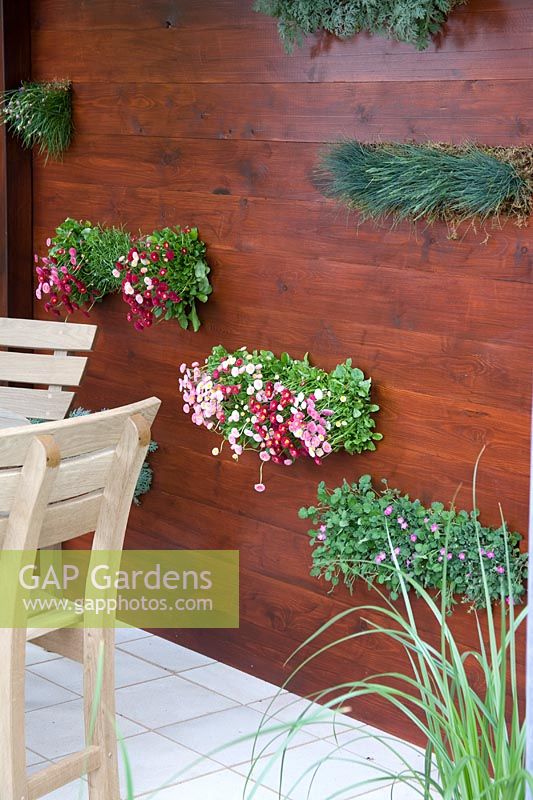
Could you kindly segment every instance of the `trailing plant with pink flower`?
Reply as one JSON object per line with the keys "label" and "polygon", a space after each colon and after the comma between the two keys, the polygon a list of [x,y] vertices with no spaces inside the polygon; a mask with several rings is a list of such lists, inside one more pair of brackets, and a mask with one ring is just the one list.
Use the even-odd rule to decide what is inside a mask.
{"label": "trailing plant with pink flower", "polygon": [[[195,424],[217,432],[230,446],[236,461],[246,449],[256,451],[261,462],[259,482],[255,486],[256,491],[265,491],[262,474],[264,464],[269,462],[290,467],[299,458],[311,458],[318,466],[330,453],[342,450],[353,453],[376,449],[375,442],[383,438],[376,430],[372,414],[380,409],[370,398],[371,382],[360,369],[354,368],[349,359],[329,373],[310,364],[307,354],[302,361],[293,359],[285,352],[279,359],[270,350],[248,352],[245,347],[231,354],[223,346],[216,346],[202,366],[196,361],[189,367],[182,363],[179,384],[184,403],[183,409]],[[217,456],[220,451],[216,446],[212,453]]]}
{"label": "trailing plant with pink flower", "polygon": [[201,325],[196,307],[196,302],[206,302],[212,290],[208,277],[210,269],[205,259],[206,246],[198,237],[197,228],[165,228],[134,240],[126,231],[67,218],[56,230],[56,236],[47,240],[48,253],[41,257],[34,255],[37,282],[36,297],[44,302],[45,310],[59,316],[80,310],[87,314],[95,303],[100,301],[108,294],[122,291],[122,297],[129,307],[126,317],[139,330],[150,327],[154,321],[175,318],[184,329],[191,323],[196,332]]}
{"label": "trailing plant with pink flower", "polygon": [[485,604],[485,590],[487,586],[491,600],[501,599],[503,589],[516,601],[524,592],[524,583],[527,566],[527,555],[520,552],[520,534],[507,531],[504,525],[496,529],[482,526],[478,519],[479,513],[445,508],[442,503],[435,502],[428,508],[386,485],[383,491],[375,490],[370,475],[363,475],[356,484],[344,483],[330,492],[323,482],[318,485],[317,505],[299,509],[300,518],[312,520],[314,527],[309,533],[314,548],[312,574],[336,586],[341,580],[352,590],[355,581],[360,577],[370,584],[381,584],[390,590],[392,599],[398,599],[401,587],[400,574],[405,574],[425,588],[441,589],[443,582],[443,567],[446,566],[446,603],[453,604],[453,594],[462,596],[463,601],[482,608]]}
{"label": "trailing plant with pink flower", "polygon": [[182,328],[187,329],[190,322],[195,332],[201,325],[196,306],[197,302],[205,303],[212,291],[208,277],[210,269],[205,258],[206,246],[199,238],[197,229],[186,226],[183,230],[179,227],[154,231],[152,235],[141,238],[132,244],[127,254],[119,257],[112,274],[121,281],[123,299],[129,306],[127,317],[137,330],[142,330],[152,325],[154,321],[177,319]]}
{"label": "trailing plant with pink flower", "polygon": [[80,309],[87,315],[95,302],[99,302],[108,294],[119,290],[120,283],[112,272],[116,260],[128,250],[130,242],[129,234],[121,229],[115,228],[104,228],[99,225],[93,226],[90,221],[79,221],[68,217],[63,223],[56,228],[56,236],[47,239],[48,252],[44,257],[34,256],[37,284],[35,293],[37,298],[43,301],[45,310],[59,316],[66,316]]}

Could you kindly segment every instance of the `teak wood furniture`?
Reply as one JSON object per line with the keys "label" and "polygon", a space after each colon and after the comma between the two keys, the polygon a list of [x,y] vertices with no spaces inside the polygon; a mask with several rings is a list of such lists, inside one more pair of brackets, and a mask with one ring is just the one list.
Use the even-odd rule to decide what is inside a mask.
{"label": "teak wood furniture", "polygon": [[[71,354],[91,350],[97,329],[94,325],[35,320],[0,318],[0,348],[10,348],[0,350],[0,382],[23,385],[0,385],[0,408],[38,419],[49,420],[63,419],[66,415],[74,397],[74,392],[64,390],[63,386],[78,387],[87,363],[87,357]],[[47,353],[27,352],[36,350],[52,351]],[[44,385],[49,388],[33,388]]]}
{"label": "teak wood furniture", "polygon": [[[119,800],[114,700],[114,628],[77,628],[48,625],[49,617],[39,619],[39,627],[30,617],[26,627],[0,628],[0,743],[0,795],[3,800],[34,800],[88,773],[90,800]],[[161,402],[153,397],[137,403],[83,417],[0,431],[0,546],[3,551],[34,551],[38,548],[58,544],[94,530],[93,550],[121,550],[135,486],[150,440],[150,428]],[[31,641],[50,650],[83,663],[86,742],[85,748],[30,776],[25,771],[24,671],[26,641]],[[96,673],[102,648],[105,661],[101,676]],[[92,708],[99,687],[99,704]]]}

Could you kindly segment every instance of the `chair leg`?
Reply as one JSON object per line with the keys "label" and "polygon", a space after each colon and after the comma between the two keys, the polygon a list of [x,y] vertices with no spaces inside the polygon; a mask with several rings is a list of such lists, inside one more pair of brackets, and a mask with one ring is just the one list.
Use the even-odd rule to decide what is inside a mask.
{"label": "chair leg", "polygon": [[[115,642],[114,629],[85,629],[84,634],[84,699],[86,743],[102,747],[102,762],[100,768],[89,773],[89,800],[119,800],[118,756],[115,723],[115,687],[114,670]],[[103,653],[103,669],[98,677],[100,652]],[[98,706],[96,702],[98,690],[100,692]]]}
{"label": "chair leg", "polygon": [[25,655],[26,629],[5,629],[0,629],[0,651],[2,658],[0,670],[0,797],[4,800],[22,800],[27,797],[27,781],[25,757],[24,687],[25,675]]}

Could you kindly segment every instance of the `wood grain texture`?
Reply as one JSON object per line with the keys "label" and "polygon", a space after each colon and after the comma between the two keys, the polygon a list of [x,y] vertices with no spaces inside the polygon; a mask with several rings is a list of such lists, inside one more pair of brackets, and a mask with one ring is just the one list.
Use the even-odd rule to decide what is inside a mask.
{"label": "wood grain texture", "polygon": [[423,52],[417,52],[409,45],[363,34],[347,42],[319,33],[288,57],[281,46],[274,21],[261,15],[254,15],[249,26],[242,26],[240,16],[252,13],[247,0],[240,0],[234,7],[235,18],[223,27],[203,23],[199,26],[159,26],[133,30],[115,30],[112,36],[105,30],[88,27],[78,30],[75,36],[65,36],[63,30],[43,29],[33,34],[32,53],[34,73],[41,78],[50,67],[49,52],[55,52],[55,71],[68,71],[68,77],[75,82],[90,74],[97,82],[135,82],[141,75],[149,83],[167,82],[170,74],[175,82],[237,83],[248,82],[319,82],[417,81],[452,77],[465,80],[487,78],[525,79],[531,77],[533,66],[530,56],[531,36],[531,19],[528,9],[507,9],[489,14],[465,15],[456,14],[450,20],[447,33]]}
{"label": "wood grain texture", "polygon": [[96,333],[96,326],[92,325],[66,324],[59,324],[55,322],[35,320],[4,318],[0,318],[0,346],[9,348],[72,351],[87,351],[91,349]]}
{"label": "wood grain texture", "polygon": [[[161,225],[195,223],[207,244],[215,292],[200,314],[204,325],[197,335],[168,323],[136,335],[126,321],[121,297],[108,298],[92,312],[100,333],[74,404],[96,409],[129,403],[151,392],[164,401],[152,432],[161,449],[153,457],[154,489],[131,514],[127,548],[237,548],[241,556],[241,628],[236,631],[166,631],[161,634],[281,685],[291,672],[284,662],[302,640],[338,611],[375,597],[359,586],[353,598],[343,588],[332,594],[311,576],[307,525],[296,517],[298,506],[312,503],[319,479],[332,486],[368,472],[426,501],[451,499],[460,484],[459,504],[472,507],[472,464],[485,444],[477,494],[485,523],[498,525],[500,500],[511,528],[526,532],[527,514],[533,260],[530,230],[507,226],[465,231],[452,242],[444,226],[380,228],[364,224],[321,196],[314,167],[323,144],[349,135],[369,140],[404,139],[479,140],[493,145],[532,143],[529,81],[533,67],[531,36],[533,9],[525,0],[472,0],[451,17],[443,34],[422,54],[405,45],[362,35],[346,43],[316,35],[290,57],[283,53],[274,21],[252,12],[250,0],[121,0],[78,3],[73,0],[34,0],[32,22],[34,76],[52,78],[60,72],[73,79],[76,140],[60,164],[34,161],[34,245],[39,253],[52,229],[68,215],[147,231]],[[216,437],[190,424],[177,395],[178,363],[202,358],[220,341],[230,348],[244,345],[305,354],[329,370],[349,356],[373,379],[383,441],[375,454],[331,457],[320,470],[308,463],[266,472],[267,493],[256,495],[257,461],[249,454],[237,463],[210,455]],[[344,646],[299,675],[293,689],[309,693],[383,668],[404,669],[404,657],[386,642],[368,638]],[[405,735],[406,725],[376,698],[359,700],[353,716]],[[453,615],[459,642],[472,644],[472,619],[465,607]],[[417,609],[420,626],[432,640],[437,635],[422,606]],[[356,613],[340,632],[361,630],[365,623]]]}
{"label": "wood grain texture", "polygon": [[505,145],[528,142],[532,128],[531,105],[524,102],[524,87],[522,80],[428,80],[417,83],[417,104],[413,104],[412,82],[408,81],[386,81],[365,83],[195,83],[152,84],[144,82],[144,75],[138,83],[90,83],[83,76],[74,86],[74,121],[77,132],[151,137],[285,141],[334,141],[344,136],[353,136],[364,140],[444,138],[459,143],[466,139]]}
{"label": "wood grain texture", "polygon": [[41,384],[48,381],[52,384],[75,386],[79,385],[87,361],[86,357],[57,358],[51,355],[24,353],[17,353],[0,351],[0,380],[22,383]]}

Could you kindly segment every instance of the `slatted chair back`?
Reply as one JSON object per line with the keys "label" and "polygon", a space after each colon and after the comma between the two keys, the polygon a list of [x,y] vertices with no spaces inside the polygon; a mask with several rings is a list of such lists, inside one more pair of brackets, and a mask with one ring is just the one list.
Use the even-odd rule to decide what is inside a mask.
{"label": "slatted chair back", "polygon": [[[0,409],[39,419],[50,420],[64,419],[74,398],[74,392],[63,390],[64,386],[79,387],[87,362],[87,357],[76,354],[91,351],[97,328],[93,325],[48,321],[4,318],[0,319],[0,384]],[[34,351],[49,351],[44,353]],[[34,388],[44,386],[48,388]]]}
{"label": "slatted chair back", "polygon": [[[109,628],[78,630],[53,625],[44,629],[40,626],[33,628],[0,628],[0,651],[3,655],[0,667],[0,795],[3,800],[35,800],[87,773],[90,800],[119,800],[118,761],[114,721],[114,630]],[[150,441],[150,428],[161,402],[153,397],[144,401],[87,416],[0,431],[0,550],[33,550],[41,547],[64,542],[78,535],[94,531],[93,550],[121,550],[135,487]],[[27,639],[83,662],[87,743],[84,749],[30,776],[26,774],[24,714],[24,654]],[[98,676],[98,663],[102,650],[106,657],[103,676]],[[99,694],[102,701],[95,711],[94,698]]]}

